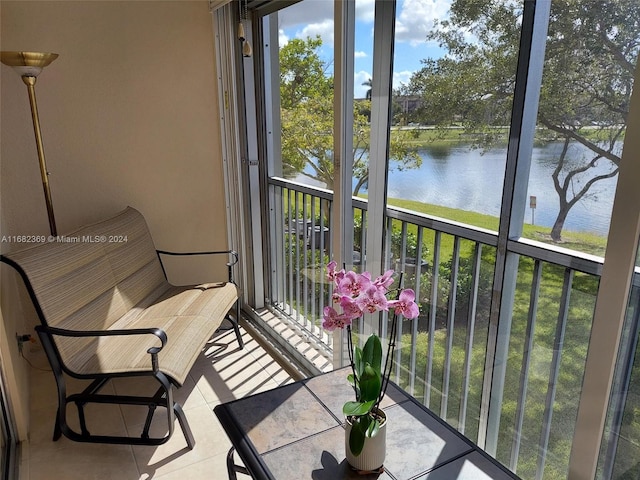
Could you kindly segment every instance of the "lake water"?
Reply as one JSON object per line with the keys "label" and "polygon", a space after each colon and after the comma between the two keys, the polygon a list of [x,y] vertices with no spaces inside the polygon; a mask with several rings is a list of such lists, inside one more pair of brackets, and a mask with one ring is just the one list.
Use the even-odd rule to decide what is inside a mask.
{"label": "lake water", "polygon": [[[388,197],[410,200],[497,216],[500,212],[507,148],[496,148],[484,152],[466,145],[455,145],[448,147],[423,149],[418,152],[422,159],[421,168],[402,171],[393,170],[389,172]],[[554,188],[552,174],[562,148],[562,142],[545,144],[544,146],[533,148],[525,217],[525,222],[548,227],[552,226],[559,210],[559,198]],[[600,181],[593,185],[587,195],[571,208],[564,226],[565,230],[592,232],[603,236],[607,236],[617,180],[617,176],[610,179]],[[567,164],[577,166],[593,156],[587,148],[577,144],[569,148]],[[610,171],[611,163],[603,158],[590,172],[588,177],[577,178],[571,186],[576,191],[582,183],[592,177],[594,173],[603,174]],[[529,206],[530,195],[536,196],[536,207],[534,212]],[[300,174],[296,180],[313,185],[317,184]]]}
{"label": "lake water", "polygon": [[[506,148],[490,150],[483,153],[464,144],[448,148],[428,149],[419,152],[423,162],[419,169],[390,172],[388,196],[477,212],[495,216],[499,216],[506,159]],[[529,195],[535,195],[537,200],[533,218],[535,224],[551,227],[559,210],[559,198],[553,186],[552,176],[563,143],[550,143],[533,149],[525,218],[525,223],[532,223],[532,211],[529,207]],[[596,183],[587,195],[570,210],[564,229],[607,235],[617,180],[617,176]],[[572,164],[584,163],[584,158],[589,150],[577,144],[569,152]],[[596,173],[607,173],[611,168],[611,162],[601,159],[595,168]],[[571,186],[577,190],[584,179],[579,179]]]}

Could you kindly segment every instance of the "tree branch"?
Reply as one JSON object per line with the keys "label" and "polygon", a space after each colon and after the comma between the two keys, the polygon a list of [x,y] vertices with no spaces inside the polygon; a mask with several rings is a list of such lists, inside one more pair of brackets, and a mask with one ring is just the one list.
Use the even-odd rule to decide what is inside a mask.
{"label": "tree branch", "polygon": [[573,198],[566,203],[571,207],[581,199],[586,194],[593,184],[599,181],[614,177],[618,172],[618,168],[615,168],[613,171],[607,174],[599,175],[593,177],[588,181],[584,185],[578,192],[579,193],[574,194]]}
{"label": "tree branch", "polygon": [[597,154],[609,160],[616,165],[619,165],[621,158],[611,152],[603,149],[597,145],[583,137],[579,135],[572,129],[556,125],[541,116],[540,121],[544,126],[550,130],[575,140],[579,143],[585,146]]}
{"label": "tree branch", "polygon": [[604,29],[600,28],[598,31],[598,34],[602,41],[605,46],[613,57],[622,68],[626,70],[629,74],[633,75],[635,70],[635,65],[628,61],[626,57],[622,54],[622,48],[614,43],[607,35]]}

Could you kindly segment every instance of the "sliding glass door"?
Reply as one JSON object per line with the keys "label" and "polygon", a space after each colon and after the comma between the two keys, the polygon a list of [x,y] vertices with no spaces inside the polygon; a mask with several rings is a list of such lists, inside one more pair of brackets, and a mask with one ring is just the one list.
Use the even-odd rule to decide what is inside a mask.
{"label": "sliding glass door", "polygon": [[[621,0],[584,2],[513,0],[488,2],[486,8],[461,0],[435,2],[416,0],[353,1],[303,0],[299,2],[253,2],[254,61],[242,60],[252,75],[245,91],[248,117],[255,116],[247,138],[256,142],[256,154],[249,153],[248,169],[260,169],[260,204],[251,203],[262,215],[260,244],[265,288],[264,303],[278,320],[273,336],[286,337],[282,323],[297,333],[295,345],[331,354],[341,345],[321,328],[322,313],[332,296],[322,272],[329,259],[374,272],[381,267],[404,272],[405,287],[413,287],[421,304],[421,317],[399,327],[394,381],[523,478],[565,479],[581,461],[580,453],[597,449],[596,435],[580,435],[581,410],[587,411],[593,396],[582,386],[600,376],[592,364],[614,356],[617,346],[598,349],[597,327],[611,325],[615,304],[604,309],[606,264],[618,262],[630,248],[607,248],[619,234],[610,227],[623,145],[639,135],[636,127],[627,135],[627,120],[640,42],[638,3]],[[606,439],[611,472],[627,472],[636,465],[620,463],[626,449],[637,455],[634,390],[629,386],[615,436]],[[626,375],[616,381],[635,385],[637,325],[623,332]],[[631,221],[637,210],[637,202],[618,202],[625,220]],[[366,325],[388,335],[383,318],[374,325]]]}

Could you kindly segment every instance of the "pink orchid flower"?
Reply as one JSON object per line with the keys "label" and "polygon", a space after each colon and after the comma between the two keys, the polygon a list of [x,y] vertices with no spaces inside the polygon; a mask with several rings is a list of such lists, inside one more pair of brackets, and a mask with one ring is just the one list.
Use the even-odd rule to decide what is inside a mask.
{"label": "pink orchid flower", "polygon": [[417,318],[419,314],[419,310],[418,306],[415,302],[415,292],[411,289],[406,289],[401,291],[398,300],[393,300],[388,302],[389,308],[393,308],[395,313],[404,316],[404,318],[410,319]]}
{"label": "pink orchid flower", "polygon": [[375,284],[371,284],[368,288],[357,297],[355,301],[361,311],[368,311],[370,314],[381,310],[388,311],[388,302],[383,291],[377,288]]}
{"label": "pink orchid flower", "polygon": [[363,313],[363,311],[358,304],[355,299],[349,296],[341,297],[339,302],[345,316],[351,319],[359,318]]}
{"label": "pink orchid flower", "polygon": [[352,271],[348,271],[344,276],[344,277],[336,282],[336,290],[342,295],[356,297],[360,294],[360,292],[367,289],[371,283],[370,276],[366,272],[363,274],[358,274]]}
{"label": "pink orchid flower", "polygon": [[328,306],[324,308],[323,315],[323,320],[322,327],[328,331],[333,331],[337,328],[342,329],[351,324],[351,319],[343,314],[339,314],[336,310]]}
{"label": "pink orchid flower", "polygon": [[386,294],[386,292],[393,282],[394,281],[392,277],[394,270],[389,269],[391,270],[387,270],[384,274],[380,276],[373,282],[376,286],[384,288],[385,292]]}
{"label": "pink orchid flower", "polygon": [[337,263],[335,261],[331,261],[327,266],[327,278],[330,280],[335,282],[335,281],[340,279],[345,276],[345,271],[344,269],[340,270],[336,270]]}
{"label": "pink orchid flower", "polygon": [[394,313],[403,316],[408,319],[417,318],[419,314],[419,308],[415,301],[415,292],[409,288],[401,291],[397,300],[388,300],[386,296],[389,288],[393,282],[393,270],[388,270],[372,282],[370,272],[360,274],[353,271],[336,270],[336,262],[332,261],[327,266],[327,277],[334,282],[333,301],[340,306],[340,313],[328,305],[323,312],[323,328],[329,331],[333,331],[337,328],[342,329],[351,324],[353,320],[358,318],[367,312],[372,313],[393,309]]}

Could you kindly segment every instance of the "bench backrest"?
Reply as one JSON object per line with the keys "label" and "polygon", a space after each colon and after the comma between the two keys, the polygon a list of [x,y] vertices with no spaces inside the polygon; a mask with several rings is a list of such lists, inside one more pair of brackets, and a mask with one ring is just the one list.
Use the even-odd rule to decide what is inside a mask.
{"label": "bench backrest", "polygon": [[135,209],[129,207],[114,217],[82,228],[55,241],[5,255],[19,265],[26,274],[44,316],[41,320],[50,326],[75,330],[105,330],[136,305],[155,292],[168,287],[164,273],[144,217]]}

